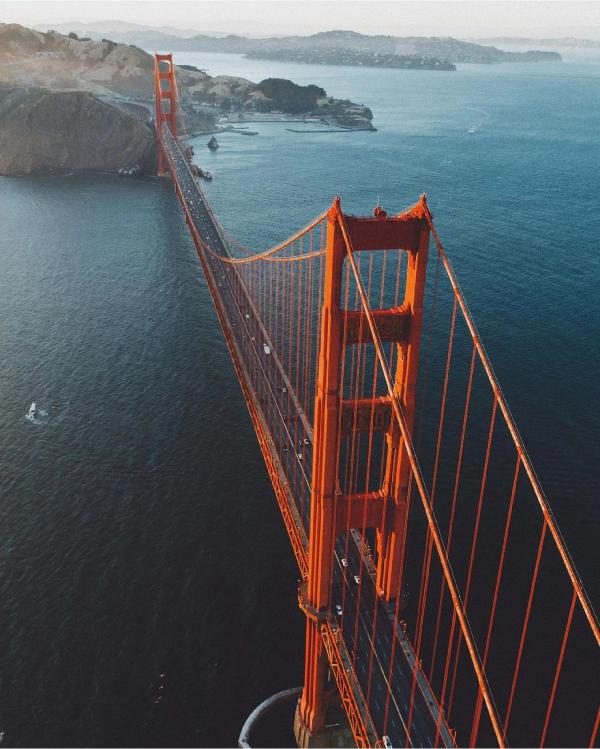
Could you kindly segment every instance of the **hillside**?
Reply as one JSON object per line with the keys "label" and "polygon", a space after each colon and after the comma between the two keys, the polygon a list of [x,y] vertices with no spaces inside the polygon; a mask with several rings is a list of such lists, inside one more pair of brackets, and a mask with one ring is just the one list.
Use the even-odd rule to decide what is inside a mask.
{"label": "hillside", "polygon": [[[147,108],[151,109],[154,89],[153,78],[154,63],[153,56],[138,47],[116,43],[108,39],[97,41],[67,36],[51,31],[46,33],[38,32],[16,24],[0,24],[0,83],[12,86],[33,86],[62,91],[87,91],[116,103],[125,99],[146,102]],[[202,91],[211,78],[201,71],[177,68],[177,78],[183,105],[189,107],[195,91]],[[191,127],[196,130],[211,130],[214,126],[215,116],[189,108],[187,118]]]}
{"label": "hillside", "polygon": [[152,93],[152,81],[153,61],[149,54],[140,49],[107,41],[80,40],[51,32],[45,33],[37,32],[16,24],[1,24],[0,29],[0,81],[15,85],[35,85],[58,89],[78,89],[100,94],[116,93],[132,97],[150,97]]}

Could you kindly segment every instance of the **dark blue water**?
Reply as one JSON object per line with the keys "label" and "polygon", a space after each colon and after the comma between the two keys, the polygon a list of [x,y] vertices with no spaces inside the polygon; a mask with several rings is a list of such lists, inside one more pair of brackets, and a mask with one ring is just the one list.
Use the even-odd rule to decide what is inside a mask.
{"label": "dark blue water", "polygon": [[[263,696],[301,682],[304,626],[296,605],[296,568],[207,291],[172,191],[158,179],[74,178],[0,180],[0,478],[1,687],[0,724],[6,745],[231,745],[246,714]],[[332,94],[364,102],[373,108],[377,133],[294,135],[278,124],[252,126],[260,136],[220,135],[221,148],[213,155],[196,140],[196,160],[216,175],[207,190],[225,225],[243,242],[258,249],[281,239],[321,211],[338,192],[347,211],[370,212],[378,197],[389,210],[401,209],[426,190],[437,223],[576,562],[594,599],[598,600],[598,488],[600,311],[599,88],[600,66],[579,64],[483,67],[473,66],[449,74],[311,67],[244,60],[238,57],[182,55],[180,61],[255,79],[275,75],[321,84]],[[45,413],[34,424],[24,417],[33,399]]]}

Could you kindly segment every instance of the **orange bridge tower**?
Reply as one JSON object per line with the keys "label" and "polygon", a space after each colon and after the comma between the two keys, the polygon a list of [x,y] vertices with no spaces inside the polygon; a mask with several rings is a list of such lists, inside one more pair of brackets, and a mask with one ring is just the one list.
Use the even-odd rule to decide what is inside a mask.
{"label": "orange bridge tower", "polygon": [[[155,119],[158,136],[163,125],[166,122],[173,136],[177,137],[177,119],[176,115],[177,95],[174,66],[172,59],[172,54],[155,54],[154,78],[155,88]],[[161,144],[161,138],[158,137],[158,175],[163,176],[165,172],[165,159]]]}
{"label": "orange bridge tower", "polygon": [[[425,196],[413,210],[398,217],[390,217],[378,207],[373,218],[356,218],[342,214],[339,198],[335,201],[328,214],[324,294],[315,403],[308,580],[300,587],[300,605],[307,617],[304,690],[296,713],[295,730],[299,746],[328,746],[328,738],[323,735],[332,686],[328,684],[328,660],[344,662],[342,657],[327,658],[336,644],[330,626],[332,606],[331,588],[336,540],[345,529],[375,529],[377,542],[377,565],[376,574],[378,594],[389,602],[397,598],[404,550],[409,464],[398,424],[392,417],[391,397],[345,398],[342,365],[347,348],[357,345],[378,346],[387,343],[395,347],[394,395],[401,403],[409,430],[413,428],[429,237]],[[408,261],[403,302],[394,308],[376,310],[372,318],[376,331],[371,330],[364,306],[356,312],[345,309],[342,295],[344,263],[356,263],[355,253],[399,249],[406,250]],[[347,493],[340,475],[340,438],[351,433],[367,432],[375,428],[384,433],[383,481],[380,486],[364,493]],[[354,735],[358,733],[359,719],[354,726],[351,713],[347,710]],[[365,746],[371,742],[370,737],[365,737]]]}

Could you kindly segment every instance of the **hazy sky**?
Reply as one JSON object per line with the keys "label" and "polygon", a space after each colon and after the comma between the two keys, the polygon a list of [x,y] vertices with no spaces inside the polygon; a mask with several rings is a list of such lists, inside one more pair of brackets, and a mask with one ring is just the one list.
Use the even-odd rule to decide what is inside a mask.
{"label": "hazy sky", "polygon": [[589,2],[541,0],[515,0],[511,2],[488,0],[457,2],[453,0],[421,0],[414,2],[320,0],[214,0],[187,2],[159,2],[111,0],[78,0],[74,2],[62,0],[24,0],[4,2],[0,0],[0,21],[28,24],[59,22],[77,20],[84,21],[117,19],[156,26],[166,25],[209,33],[214,31],[235,33],[270,34],[312,33],[316,31],[341,28],[370,33],[384,33],[400,35],[449,35],[468,37],[505,35],[542,36],[560,36],[569,35],[600,38],[600,0]]}

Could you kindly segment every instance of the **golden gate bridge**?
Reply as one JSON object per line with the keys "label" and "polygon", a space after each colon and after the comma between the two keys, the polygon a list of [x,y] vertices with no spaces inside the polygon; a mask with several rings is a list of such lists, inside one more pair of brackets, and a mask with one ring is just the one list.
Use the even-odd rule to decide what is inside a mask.
{"label": "golden gate bridge", "polygon": [[[344,214],[340,199],[293,236],[268,250],[251,254],[223,229],[192,172],[189,155],[178,139],[177,88],[172,55],[155,55],[156,125],[160,174],[169,173],[199,257],[300,572],[298,602],[306,617],[305,675],[294,723],[299,746],[327,746],[344,740],[343,730],[330,722],[341,706],[347,717],[348,738],[358,746],[598,745],[600,626],[513,419],[454,272],[438,236],[425,196],[405,212],[391,216],[378,206],[369,218]],[[435,268],[427,270],[431,237],[435,251]]]}

